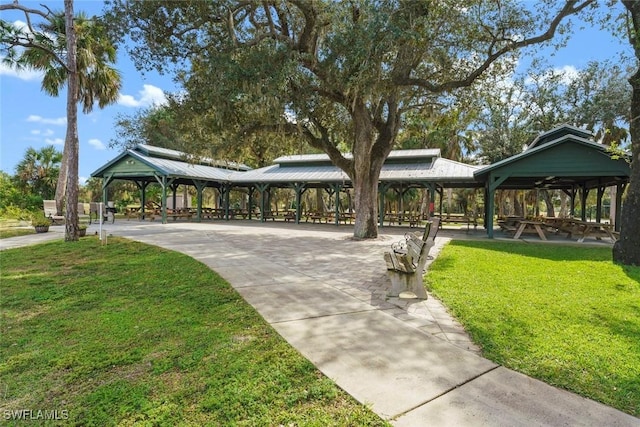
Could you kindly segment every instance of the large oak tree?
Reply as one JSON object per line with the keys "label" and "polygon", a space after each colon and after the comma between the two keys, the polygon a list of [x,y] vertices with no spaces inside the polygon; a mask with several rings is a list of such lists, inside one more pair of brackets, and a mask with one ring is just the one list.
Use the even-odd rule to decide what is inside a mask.
{"label": "large oak tree", "polygon": [[[640,68],[629,79],[632,89],[630,120],[631,152],[632,153],[630,181],[627,190],[621,213],[621,236],[614,246],[613,255],[614,261],[628,265],[640,265],[640,119]],[[640,61],[640,2],[626,0],[622,2],[629,12],[628,21],[629,39],[635,53],[636,58]]]}
{"label": "large oak tree", "polygon": [[130,36],[136,44],[131,53],[141,68],[173,69],[186,90],[184,102],[193,113],[207,118],[209,127],[234,135],[239,143],[257,134],[287,135],[305,139],[309,145],[325,152],[334,163],[348,174],[354,184],[356,217],[354,237],[368,238],[377,237],[377,196],[379,173],[386,158],[395,145],[405,114],[433,107],[435,101],[445,102],[453,92],[469,86],[484,75],[513,65],[511,54],[524,47],[550,41],[561,29],[565,18],[585,10],[595,1],[541,1],[527,7],[520,2],[507,0],[389,1],[316,1],[312,0],[220,1],[140,1],[112,0],[111,14],[123,33]]}

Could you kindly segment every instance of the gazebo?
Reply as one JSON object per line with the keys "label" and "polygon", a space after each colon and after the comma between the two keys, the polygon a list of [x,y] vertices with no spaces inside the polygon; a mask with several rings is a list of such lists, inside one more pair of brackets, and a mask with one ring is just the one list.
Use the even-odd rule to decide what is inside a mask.
{"label": "gazebo", "polygon": [[[607,187],[616,186],[616,206],[621,206],[621,198],[630,176],[630,164],[623,158],[617,158],[607,151],[607,147],[592,141],[593,136],[591,132],[568,125],[562,125],[540,135],[521,153],[475,171],[474,176],[478,182],[484,182],[485,196],[485,218],[493,218],[495,212],[494,196],[497,189],[540,189],[561,190],[571,198],[571,213],[574,214],[576,196],[580,194],[582,221],[586,220],[586,201],[589,191],[595,189],[597,193],[596,221],[600,223],[601,215],[602,198]],[[493,237],[493,221],[486,221],[488,237]],[[620,209],[616,209],[615,227],[618,232]]]}

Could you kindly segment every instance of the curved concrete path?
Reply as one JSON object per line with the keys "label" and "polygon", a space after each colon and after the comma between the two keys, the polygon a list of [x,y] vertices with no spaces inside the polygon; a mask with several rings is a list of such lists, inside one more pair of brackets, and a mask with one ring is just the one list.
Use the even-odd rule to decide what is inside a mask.
{"label": "curved concrete path", "polygon": [[[400,239],[408,229],[384,227],[377,241],[356,241],[351,238],[351,227],[318,225],[249,222],[179,223],[162,224],[119,221],[105,226],[108,233],[129,238],[185,253],[209,266],[227,280],[282,336],[343,389],[395,426],[536,426],[601,426],[639,426],[640,419],[501,367],[479,356],[477,350],[458,323],[451,319],[435,298],[426,301],[387,299],[385,295],[388,284],[382,254],[392,243]],[[31,236],[0,240],[0,249],[52,238],[51,232],[47,237]],[[431,253],[436,253],[448,239],[441,232]]]}

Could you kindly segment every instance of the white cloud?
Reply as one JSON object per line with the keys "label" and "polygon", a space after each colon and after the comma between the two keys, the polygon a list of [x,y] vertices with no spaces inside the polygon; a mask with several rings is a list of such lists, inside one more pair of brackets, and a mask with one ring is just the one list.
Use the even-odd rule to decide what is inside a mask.
{"label": "white cloud", "polygon": [[88,143],[96,149],[99,150],[105,150],[106,148],[106,146],[98,139],[92,138],[94,139],[89,139]]}
{"label": "white cloud", "polygon": [[563,76],[562,80],[564,84],[569,84],[575,80],[579,77],[579,72],[574,65],[566,65],[562,67],[553,71]]}
{"label": "white cloud", "polygon": [[[17,69],[10,67],[4,63],[0,62],[0,75],[4,76],[17,78],[26,81],[41,81],[43,77],[42,72],[29,69]],[[5,57],[0,57],[1,62]]]}
{"label": "white cloud", "polygon": [[80,176],[78,177],[79,183],[79,185],[84,185],[86,184],[88,179],[87,177]]}
{"label": "white cloud", "polygon": [[55,138],[53,139],[49,138],[45,138],[45,143],[55,145],[59,145],[64,146],[64,139],[60,138]]}
{"label": "white cloud", "polygon": [[46,137],[51,136],[54,134],[54,131],[50,129],[41,130],[39,129],[35,129],[30,132],[33,135],[37,135]]}
{"label": "white cloud", "polygon": [[[0,75],[4,76],[17,78],[25,81],[42,80],[43,76],[43,72],[27,68],[17,69],[8,65],[4,63],[5,56],[0,56]],[[19,20],[13,21],[13,26],[28,33],[28,28],[25,22]],[[23,49],[18,48],[20,53]]]}
{"label": "white cloud", "polygon": [[67,124],[67,120],[66,117],[56,118],[54,119],[50,118],[46,118],[36,115],[31,115],[27,117],[27,122],[33,122],[38,123],[55,125],[62,126]]}
{"label": "white cloud", "polygon": [[[580,73],[576,67],[572,65],[566,65],[561,67],[557,67],[547,71],[547,72],[539,77],[539,81],[544,81],[551,78],[555,76],[559,76],[560,78],[559,84],[560,83],[564,85],[569,85],[578,78]],[[534,80],[530,76],[525,79],[525,84],[533,84]]]}
{"label": "white cloud", "polygon": [[138,92],[138,99],[131,95],[127,95],[121,94],[118,100],[118,104],[130,107],[146,107],[166,104],[167,101],[163,91],[159,88],[152,85],[144,84],[142,90]]}

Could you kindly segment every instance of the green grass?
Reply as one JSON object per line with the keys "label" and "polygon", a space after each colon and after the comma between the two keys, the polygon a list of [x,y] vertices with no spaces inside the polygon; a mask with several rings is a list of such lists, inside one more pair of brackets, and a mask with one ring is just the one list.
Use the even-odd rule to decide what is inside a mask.
{"label": "green grass", "polygon": [[461,322],[482,350],[485,357],[502,365],[617,408],[635,416],[640,416],[640,267],[623,268],[611,262],[611,249],[503,242],[479,242],[457,241],[447,245],[432,266],[426,278],[427,284]]}
{"label": "green grass", "polygon": [[102,247],[96,238],[86,238],[74,243],[55,242],[2,252],[0,274],[0,413],[18,409],[67,411],[68,419],[64,424],[90,426],[121,425],[239,425],[246,426],[311,425],[386,425],[379,417],[347,395],[283,340],[226,282],[204,265],[184,255],[117,238]]}
{"label": "green grass", "polygon": [[0,239],[2,239],[21,236],[33,234],[36,232],[33,228],[0,228]]}

